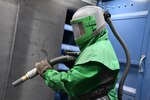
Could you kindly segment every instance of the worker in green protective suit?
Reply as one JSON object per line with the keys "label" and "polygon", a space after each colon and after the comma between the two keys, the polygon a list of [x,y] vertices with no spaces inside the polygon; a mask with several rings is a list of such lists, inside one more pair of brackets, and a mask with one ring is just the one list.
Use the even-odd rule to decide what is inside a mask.
{"label": "worker in green protective suit", "polygon": [[103,15],[104,11],[100,8],[95,6],[85,6],[76,11],[72,18],[71,22],[75,39],[76,44],[79,46],[81,52],[76,61],[74,67],[69,70],[66,72],[59,72],[53,69],[53,68],[48,62],[48,60],[44,60],[35,64],[38,71],[38,73],[42,76],[45,81],[47,85],[56,91],[66,92],[69,96],[69,100],[117,100],[117,96],[115,88],[115,85],[117,80],[119,69],[119,64],[113,48],[108,38],[108,32],[105,25],[106,23]]}

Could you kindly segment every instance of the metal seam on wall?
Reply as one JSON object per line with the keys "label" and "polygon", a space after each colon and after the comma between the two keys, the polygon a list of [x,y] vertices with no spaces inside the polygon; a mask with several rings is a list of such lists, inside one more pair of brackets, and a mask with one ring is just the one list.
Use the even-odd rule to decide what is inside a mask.
{"label": "metal seam on wall", "polygon": [[10,71],[11,67],[10,69],[11,65],[13,56],[14,47],[15,41],[16,36],[17,26],[19,16],[20,6],[20,2],[17,6],[17,10],[16,15],[15,24],[13,34],[11,47],[9,60],[8,63],[8,72],[5,83],[4,87],[4,91],[3,94],[4,92],[3,96],[3,100],[5,100],[5,97],[7,89],[8,82]]}

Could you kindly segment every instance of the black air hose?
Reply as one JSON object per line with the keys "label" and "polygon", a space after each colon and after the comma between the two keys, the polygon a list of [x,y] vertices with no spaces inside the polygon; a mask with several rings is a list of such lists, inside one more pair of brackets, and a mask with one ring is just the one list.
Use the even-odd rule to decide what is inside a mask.
{"label": "black air hose", "polygon": [[118,100],[122,100],[123,89],[123,85],[128,74],[131,62],[130,59],[130,55],[126,45],[125,44],[118,34],[113,25],[111,20],[110,19],[111,16],[109,12],[107,10],[104,14],[105,20],[107,22],[113,33],[121,45],[124,50],[126,57],[126,67],[121,79],[119,84],[118,93]]}

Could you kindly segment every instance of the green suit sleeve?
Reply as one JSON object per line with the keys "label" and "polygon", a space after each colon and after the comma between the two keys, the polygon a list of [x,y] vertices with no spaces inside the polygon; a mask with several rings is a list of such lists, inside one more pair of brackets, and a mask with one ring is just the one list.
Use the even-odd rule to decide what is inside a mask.
{"label": "green suit sleeve", "polygon": [[53,89],[57,91],[64,91],[70,95],[71,96],[77,96],[81,94],[89,92],[91,89],[96,88],[97,84],[98,86],[99,80],[99,76],[101,72],[101,68],[102,64],[94,62],[89,62],[83,65],[78,65],[73,68],[67,72],[59,72],[55,70],[50,69],[45,72],[44,74],[44,78],[47,85]]}

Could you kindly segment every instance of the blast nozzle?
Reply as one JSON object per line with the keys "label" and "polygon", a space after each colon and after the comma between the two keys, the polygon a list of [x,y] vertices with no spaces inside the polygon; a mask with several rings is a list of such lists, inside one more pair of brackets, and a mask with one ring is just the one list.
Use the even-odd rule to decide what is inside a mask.
{"label": "blast nozzle", "polygon": [[18,79],[14,82],[12,84],[14,87],[19,85],[29,79],[31,79],[37,75],[38,75],[37,70],[36,68],[35,68],[31,70],[26,73],[27,74]]}

